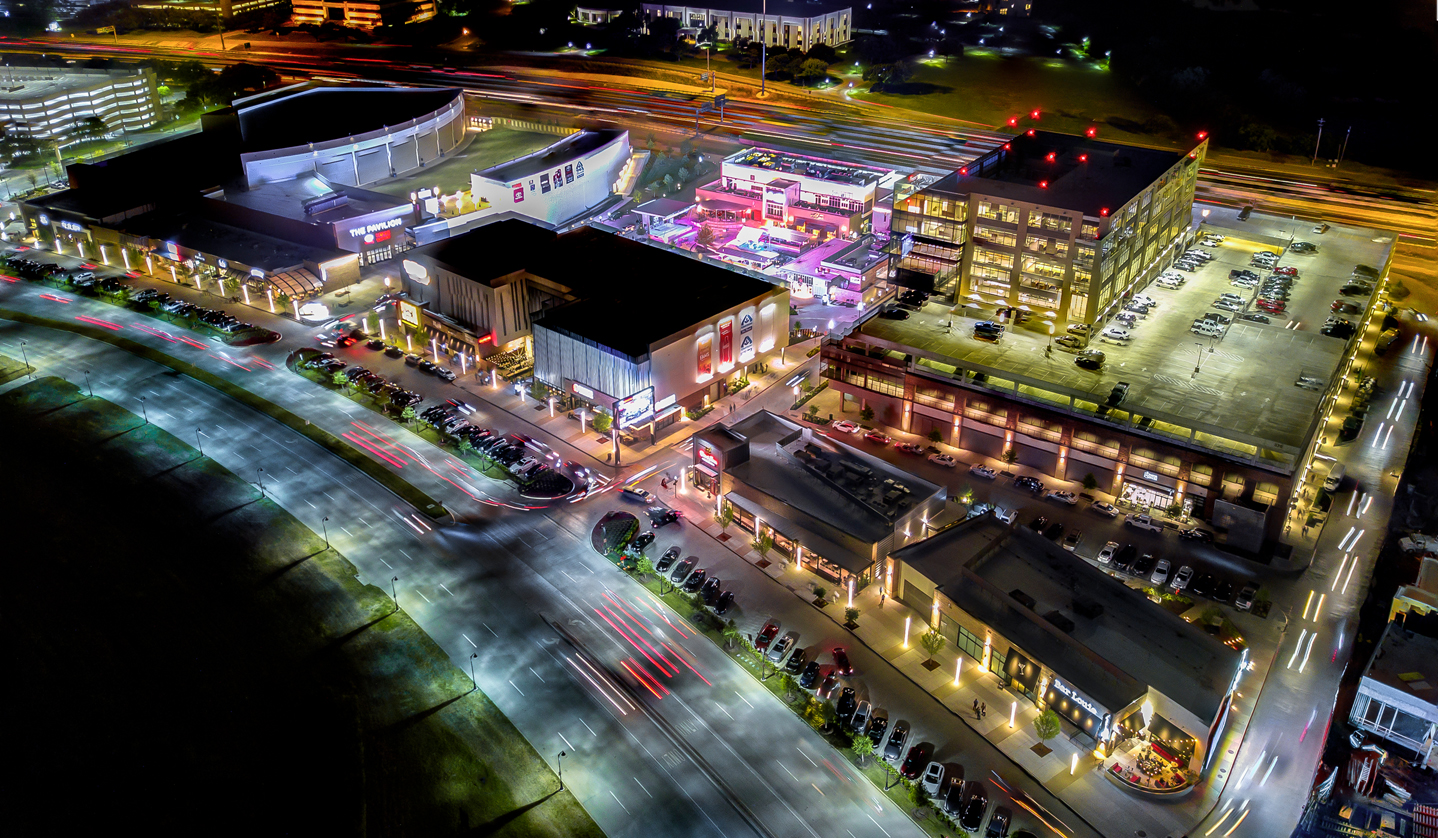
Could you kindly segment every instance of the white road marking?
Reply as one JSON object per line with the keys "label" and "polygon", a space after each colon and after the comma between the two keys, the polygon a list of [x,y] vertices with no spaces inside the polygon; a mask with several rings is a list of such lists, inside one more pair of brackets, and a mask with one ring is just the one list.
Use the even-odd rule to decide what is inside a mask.
{"label": "white road marking", "polygon": [[581,717],[580,720],[581,722],[591,734],[597,738],[597,734],[590,727]]}
{"label": "white road marking", "polygon": [[653,797],[652,793],[648,792],[647,788],[635,777],[634,780],[645,793],[652,799]]}
{"label": "white road marking", "polygon": [[566,746],[573,751],[574,747],[561,732],[557,734],[564,741]]}
{"label": "white road marking", "polygon": [[866,816],[868,816],[871,821],[875,823],[876,827],[877,827],[882,831],[885,836],[889,836],[890,834],[876,820],[870,815],[866,811]]}
{"label": "white road marking", "polygon": [[715,700],[716,707],[727,716],[732,720],[733,716],[720,704]]}
{"label": "white road marking", "polygon": [[352,533],[346,528],[342,526],[339,528],[352,538],[354,537]]}
{"label": "white road marking", "polygon": [[543,683],[548,683],[532,668],[534,667],[527,667],[530,669],[531,673]]}
{"label": "white road marking", "polygon": [[405,550],[401,549],[400,550],[400,551],[405,557],[411,561],[413,561],[413,557],[408,554]]}
{"label": "white road marking", "polygon": [[775,762],[781,766],[795,781],[799,781],[798,780],[797,776],[785,766],[784,767],[783,763],[776,759]]}
{"label": "white road marking", "polygon": [[481,623],[494,637],[498,638],[498,635],[485,623]]}
{"label": "white road marking", "polygon": [[626,815],[630,813],[626,806],[622,802],[613,791],[610,791],[610,794],[626,813]]}
{"label": "white road marking", "polygon": [[468,638],[467,634],[462,634],[462,635],[466,641],[470,642],[472,647],[478,648],[472,639]]}
{"label": "white road marking", "polygon": [[808,760],[813,766],[817,768],[817,764],[806,754],[804,753],[802,749],[796,746],[796,750]]}
{"label": "white road marking", "polygon": [[747,705],[753,708],[753,705],[749,702],[736,690],[735,695],[739,697]]}
{"label": "white road marking", "polygon": [[423,598],[424,598],[426,602],[432,604],[432,603],[422,592],[418,591],[415,591]]}
{"label": "white road marking", "polygon": [[392,570],[394,568],[381,558],[381,562],[385,564],[387,568],[391,569]]}
{"label": "white road marking", "polygon": [[296,472],[291,468],[288,466],[284,467],[293,474],[297,475],[298,477],[298,472]]}
{"label": "white road marking", "polygon": [[517,687],[511,679],[509,682],[513,688],[523,696],[526,695]]}
{"label": "white road marking", "polygon": [[306,499],[305,502],[313,508],[316,509],[319,509]]}
{"label": "white road marking", "polygon": [[448,593],[452,596],[454,596],[453,592],[451,591],[447,587],[444,583],[440,583],[440,586]]}
{"label": "white road marking", "polygon": [[366,526],[374,526],[361,517],[357,516],[357,520]]}

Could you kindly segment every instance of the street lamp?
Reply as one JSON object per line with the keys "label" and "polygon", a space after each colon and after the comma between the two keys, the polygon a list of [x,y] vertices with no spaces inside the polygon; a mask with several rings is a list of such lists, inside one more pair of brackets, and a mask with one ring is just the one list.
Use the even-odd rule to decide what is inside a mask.
{"label": "street lamp", "polygon": [[83,371],[86,378],[87,388],[89,391],[89,396],[93,398],[93,389],[90,380],[90,370],[87,369]]}
{"label": "street lamp", "polygon": [[145,424],[148,424],[148,420],[146,404],[146,400],[147,400],[145,396],[140,396],[139,399],[142,403],[142,415],[143,415]]}
{"label": "street lamp", "polygon": [[474,664],[474,660],[478,657],[477,653],[472,653],[470,657],[471,679],[474,686],[477,690],[477,681],[475,675]]}
{"label": "street lamp", "polygon": [[566,751],[561,750],[558,754],[558,774],[561,791],[565,789],[564,783],[562,777],[562,759],[567,755]]}
{"label": "street lamp", "polygon": [[322,527],[326,546],[326,550],[330,548],[330,544],[327,533],[327,522],[329,519],[327,516],[322,518]]}
{"label": "street lamp", "polygon": [[22,355],[26,368],[26,372],[27,378],[32,378],[30,365],[28,363],[28,354],[26,348],[28,342],[25,340],[21,340],[22,350]]}
{"label": "street lamp", "polygon": [[257,475],[258,485],[263,497],[265,492],[263,481],[263,467],[257,467]]}
{"label": "street lamp", "polygon": [[392,599],[395,605],[396,612],[398,610],[397,591],[395,585],[397,582],[398,577],[394,576],[391,581],[392,583]]}

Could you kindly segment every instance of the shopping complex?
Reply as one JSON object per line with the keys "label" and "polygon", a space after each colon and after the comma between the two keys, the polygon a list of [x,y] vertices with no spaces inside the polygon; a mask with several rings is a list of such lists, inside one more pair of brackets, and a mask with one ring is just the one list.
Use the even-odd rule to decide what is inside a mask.
{"label": "shopping complex", "polygon": [[[1166,797],[1187,792],[1200,780],[1226,728],[1233,695],[1248,664],[1246,651],[1238,651],[1029,528],[1004,524],[986,513],[889,552],[883,567],[885,589],[961,650],[961,675],[995,677],[1002,686],[1041,709],[1052,708],[1065,723],[1065,735],[1090,747],[1103,761],[1108,780],[1139,793]],[[1136,760],[1157,758],[1164,770],[1132,771]],[[1160,779],[1138,782],[1128,779],[1138,773]]]}

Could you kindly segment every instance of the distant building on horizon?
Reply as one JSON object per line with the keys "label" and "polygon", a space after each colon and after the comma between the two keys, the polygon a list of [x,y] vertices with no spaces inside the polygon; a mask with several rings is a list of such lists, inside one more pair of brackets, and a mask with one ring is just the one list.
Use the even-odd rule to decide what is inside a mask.
{"label": "distant building on horizon", "polygon": [[[321,25],[327,23],[369,30],[392,22],[385,20],[387,11],[406,5],[409,0],[292,0],[293,23],[302,25],[307,24]],[[436,14],[435,0],[415,0],[412,13],[406,20],[393,22],[402,23],[414,23],[432,19]]]}
{"label": "distant building on horizon", "polygon": [[135,131],[156,125],[162,119],[155,72],[149,67],[131,67],[108,69],[87,69],[75,67],[13,66],[8,64],[0,69],[0,120],[6,121],[6,131],[39,139],[64,139],[69,137],[86,118],[100,118],[111,131]]}
{"label": "distant building on horizon", "polygon": [[[753,41],[767,40],[769,47],[796,48],[806,51],[819,44],[837,47],[852,40],[853,13],[852,4],[843,0],[768,0],[767,4],[762,0],[717,0],[711,4],[693,6],[646,2],[642,3],[642,13],[650,19],[670,18],[679,20],[681,30],[699,31],[713,24],[719,41],[732,41],[742,38]],[[576,15],[584,22],[599,22],[595,13],[612,5],[602,0],[594,4],[582,4]],[[621,6],[613,3],[613,8],[603,14],[602,21],[618,16]]]}

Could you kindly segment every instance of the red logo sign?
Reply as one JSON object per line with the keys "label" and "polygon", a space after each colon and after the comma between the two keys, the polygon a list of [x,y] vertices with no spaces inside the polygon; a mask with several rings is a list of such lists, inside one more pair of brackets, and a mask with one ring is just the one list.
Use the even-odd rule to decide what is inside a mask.
{"label": "red logo sign", "polygon": [[732,320],[727,320],[719,325],[719,361],[721,366],[727,366],[733,364],[733,325]]}
{"label": "red logo sign", "polygon": [[699,463],[715,471],[719,470],[720,466],[718,455],[705,445],[698,445],[696,448],[696,456]]}
{"label": "red logo sign", "polygon": [[374,238],[375,242],[389,241],[392,235],[392,230],[384,230],[374,234]]}
{"label": "red logo sign", "polygon": [[518,183],[513,186],[513,198],[515,203],[523,202],[524,198],[524,188],[522,183]]}

